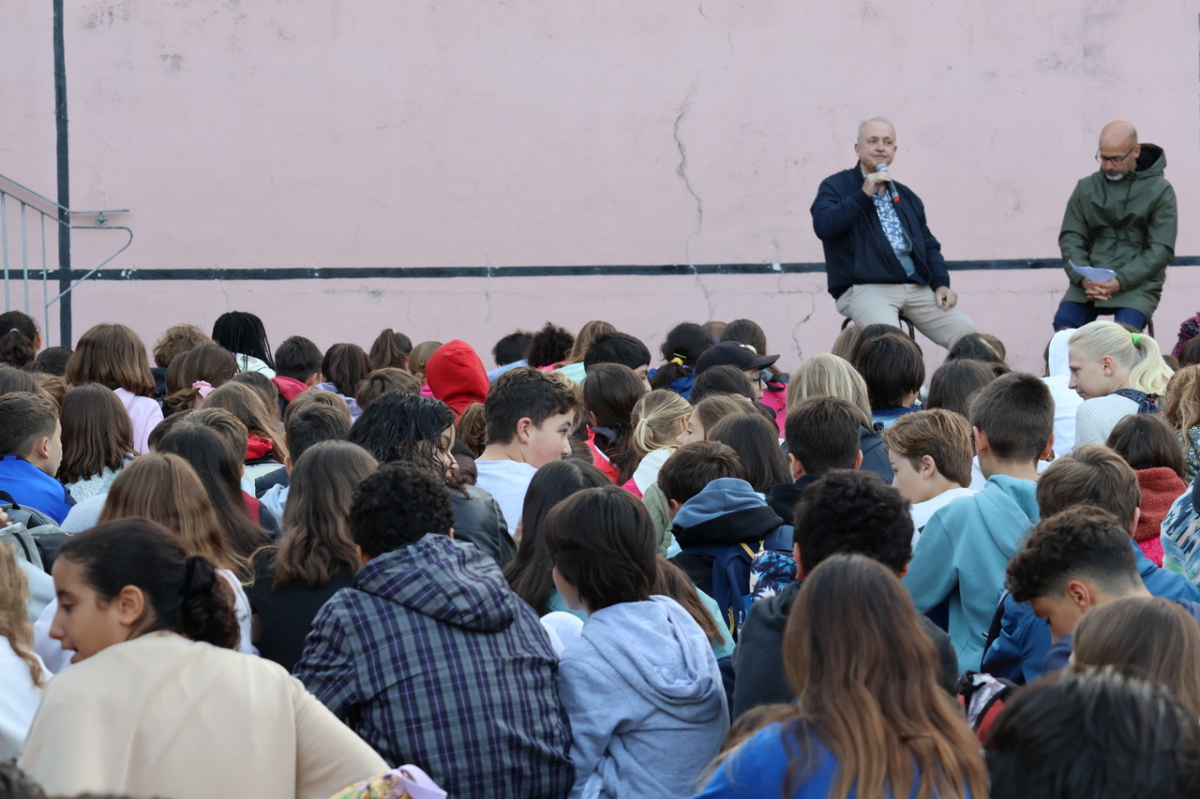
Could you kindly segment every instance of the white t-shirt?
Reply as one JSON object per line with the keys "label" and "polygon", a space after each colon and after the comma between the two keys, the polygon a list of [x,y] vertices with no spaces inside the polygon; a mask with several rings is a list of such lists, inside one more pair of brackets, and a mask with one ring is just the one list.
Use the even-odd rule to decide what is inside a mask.
{"label": "white t-shirt", "polygon": [[950,489],[935,497],[924,502],[912,504],[911,509],[914,525],[914,532],[912,540],[914,550],[925,526],[936,512],[954,500],[962,497],[971,496],[976,493],[975,489],[958,487]]}
{"label": "white t-shirt", "polygon": [[522,512],[526,492],[536,470],[531,464],[510,460],[488,461],[475,460],[478,475],[476,485],[491,494],[499,505],[504,516],[510,534],[515,534]]}
{"label": "white t-shirt", "polygon": [[[41,689],[34,684],[27,662],[19,657],[6,637],[0,636],[0,686],[4,686],[0,693],[0,762],[12,759],[20,752],[41,698]],[[52,676],[42,667],[43,681]]]}

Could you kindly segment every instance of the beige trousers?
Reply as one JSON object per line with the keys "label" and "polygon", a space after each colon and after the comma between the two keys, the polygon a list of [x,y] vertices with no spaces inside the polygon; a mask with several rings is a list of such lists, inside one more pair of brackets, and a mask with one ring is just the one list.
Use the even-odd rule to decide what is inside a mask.
{"label": "beige trousers", "polygon": [[962,336],[975,331],[975,326],[969,317],[957,307],[946,309],[937,307],[934,291],[930,287],[912,283],[902,284],[867,284],[852,286],[835,301],[837,311],[858,325],[881,323],[899,327],[900,311],[926,336],[939,345],[948,348]]}

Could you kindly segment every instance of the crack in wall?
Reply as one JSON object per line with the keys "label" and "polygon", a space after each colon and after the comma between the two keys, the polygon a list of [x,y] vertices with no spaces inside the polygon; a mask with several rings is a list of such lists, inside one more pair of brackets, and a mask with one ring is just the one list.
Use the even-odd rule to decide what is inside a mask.
{"label": "crack in wall", "polygon": [[692,265],[691,250],[692,239],[701,231],[703,223],[703,203],[700,197],[694,189],[687,174],[687,167],[688,161],[686,148],[680,136],[680,128],[684,118],[690,109],[691,101],[696,89],[698,78],[692,84],[674,121],[673,135],[680,157],[676,170],[677,174],[683,182],[687,191],[695,201],[696,207],[696,224],[694,228],[689,234],[685,242],[685,255],[688,264]]}

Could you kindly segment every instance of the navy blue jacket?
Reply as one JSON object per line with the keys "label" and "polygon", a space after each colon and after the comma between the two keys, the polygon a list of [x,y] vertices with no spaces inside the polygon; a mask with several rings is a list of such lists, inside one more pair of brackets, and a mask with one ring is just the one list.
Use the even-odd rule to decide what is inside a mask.
{"label": "navy blue jacket", "polygon": [[[862,191],[863,176],[858,163],[852,168],[835,174],[824,180],[810,209],[815,233],[823,241],[829,293],[836,299],[855,284],[901,284],[909,281],[884,232],[872,198]],[[951,285],[939,243],[927,226],[924,207],[919,197],[903,184],[893,181],[901,200],[895,207],[913,248],[912,254],[918,282],[937,288]]]}
{"label": "navy blue jacket", "polygon": [[[987,651],[983,659],[983,671],[1019,683],[1030,682],[1041,676],[1049,654],[1052,650],[1049,628],[1043,621],[1035,616],[1029,603],[1017,603],[1005,592],[1001,634]],[[1131,539],[1140,575],[1147,590],[1154,596],[1178,602],[1200,602],[1200,590],[1184,576],[1161,568],[1148,559]],[[1066,656],[1071,654],[1069,636],[1064,636],[1052,649],[1061,651],[1062,641],[1066,640]],[[1060,654],[1052,661],[1066,660]]]}
{"label": "navy blue jacket", "polygon": [[[1046,674],[1057,672],[1067,666],[1073,651],[1073,645],[1072,634],[1066,634],[1051,646],[1045,657],[1042,672]],[[1200,603],[1186,599],[1174,599],[1174,601],[1200,622]]]}

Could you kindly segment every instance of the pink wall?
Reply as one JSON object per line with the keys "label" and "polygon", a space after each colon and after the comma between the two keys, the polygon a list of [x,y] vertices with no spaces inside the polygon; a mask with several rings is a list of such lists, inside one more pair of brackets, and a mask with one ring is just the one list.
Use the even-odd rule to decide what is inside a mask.
{"label": "pink wall", "polygon": [[[1200,235],[1188,221],[1197,203],[1197,22],[1200,0],[1132,7],[1110,0],[960,4],[730,2],[570,4],[533,0],[502,3],[293,2],[88,0],[67,5],[73,206],[126,208],[137,241],[112,268],[474,266],[821,261],[807,210],[820,179],[850,165],[856,123],[883,112],[897,124],[900,146],[893,172],[920,192],[948,259],[1051,258],[1064,202],[1077,179],[1092,170],[1097,131],[1109,119],[1127,117],[1167,153],[1182,212],[1178,255],[1200,254]],[[535,278],[233,283],[97,283],[78,290],[75,334],[98,320],[128,321],[150,340],[174,320],[208,324],[227,307],[260,311],[273,341],[301,331],[323,345],[346,339],[367,343],[384,324],[402,327],[416,339],[464,337],[486,351],[500,334],[551,319],[573,329],[592,317],[606,318],[657,345],[668,326],[681,319],[756,317],[789,363],[828,346],[840,321],[818,275],[687,278]],[[54,194],[53,89],[49,9],[18,2],[0,16],[0,68],[8,77],[0,91],[0,173]],[[964,305],[980,326],[1009,341],[1017,365],[1036,369],[1062,279],[1056,272],[1007,271],[954,274]],[[1164,342],[1192,307],[1199,269],[1174,269],[1157,320]],[[75,238],[77,268],[101,257],[100,236]]]}

